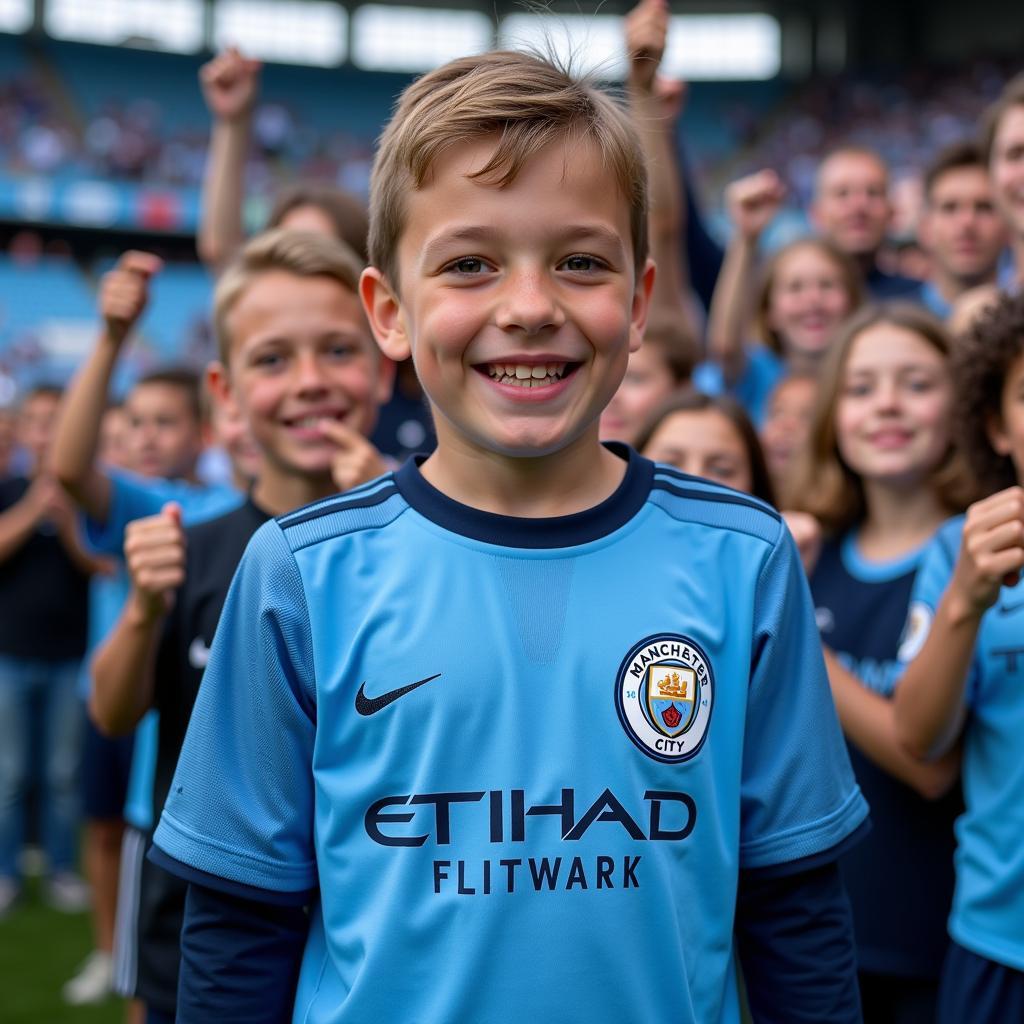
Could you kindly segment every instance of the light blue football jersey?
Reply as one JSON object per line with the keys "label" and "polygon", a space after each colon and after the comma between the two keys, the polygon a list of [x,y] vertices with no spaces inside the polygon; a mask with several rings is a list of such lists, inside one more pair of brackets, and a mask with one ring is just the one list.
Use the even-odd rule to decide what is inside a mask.
{"label": "light blue football jersey", "polygon": [[[998,601],[982,618],[965,695],[969,715],[964,735],[962,778],[966,809],[957,822],[956,883],[949,927],[952,938],[966,949],[1020,971],[1024,969],[1024,758],[1020,752],[1024,729],[1024,583],[1011,588],[1003,587]],[[944,524],[929,547],[915,582],[900,659],[909,662],[921,649],[938,606],[952,576],[959,551],[964,520],[961,515]]]}
{"label": "light blue football jersey", "polygon": [[781,864],[832,849],[857,828],[868,812],[850,771],[826,679],[807,586],[789,533],[768,505],[616,449],[629,462],[623,483],[607,501],[576,516],[531,520],[494,515],[458,504],[431,487],[412,463],[370,484],[268,523],[253,538],[233,582],[155,842],[167,855],[200,871],[281,894],[317,890],[293,1019],[314,1024],[377,1021],[430,1024],[542,1021],[665,1024],[739,1022],[733,927],[738,869]]}

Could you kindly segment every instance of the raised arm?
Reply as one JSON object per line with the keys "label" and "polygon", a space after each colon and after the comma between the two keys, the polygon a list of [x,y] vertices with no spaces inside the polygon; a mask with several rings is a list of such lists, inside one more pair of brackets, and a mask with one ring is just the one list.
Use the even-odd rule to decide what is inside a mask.
{"label": "raised arm", "polygon": [[174,600],[174,591],[184,581],[185,539],[179,506],[170,502],[158,515],[131,522],[126,529],[125,556],[132,583],[129,597],[115,626],[94,656],[89,707],[90,716],[101,731],[108,735],[121,735],[130,732],[153,702],[155,662],[165,620]]}
{"label": "raised arm", "polygon": [[1016,485],[969,507],[965,520],[960,550],[950,583],[938,604],[931,627],[920,653],[909,663],[895,695],[895,728],[898,739],[912,756],[924,759],[943,753],[954,744],[965,718],[965,690],[974,656],[981,619],[987,610],[997,601],[1002,585],[1015,586],[1024,567],[1024,489]]}
{"label": "raised arm", "polygon": [[129,251],[122,256],[116,267],[103,278],[100,294],[100,311],[103,323],[100,337],[62,399],[50,456],[50,468],[66,491],[90,517],[100,522],[106,521],[110,503],[110,481],[99,466],[97,455],[101,425],[107,402],[109,386],[123,343],[145,309],[150,279],[163,265],[157,256],[145,252]]}
{"label": "raised arm", "polygon": [[688,337],[694,339],[693,364],[699,360],[696,345],[697,332],[691,312],[690,290],[684,240],[685,206],[681,183],[681,171],[675,156],[674,145],[675,126],[682,111],[685,91],[684,83],[659,78],[656,74],[666,46],[669,17],[668,0],[643,0],[626,18],[626,45],[629,58],[628,93],[647,163],[650,193],[649,231],[651,254],[658,267],[652,294],[650,318],[651,322],[684,321]]}
{"label": "raised arm", "polygon": [[731,384],[741,376],[746,364],[744,342],[751,318],[758,243],[764,230],[779,211],[785,194],[785,187],[773,170],[763,170],[730,184],[725,192],[725,204],[734,228],[712,298],[708,324],[708,356],[721,365],[726,381]]}
{"label": "raised arm", "polygon": [[912,788],[925,799],[934,800],[943,797],[955,783],[960,771],[961,753],[958,746],[934,761],[922,762],[909,754],[897,736],[893,701],[866,688],[842,663],[835,653],[826,647],[824,651],[825,661],[834,700],[844,734],[868,758],[895,778]]}
{"label": "raised arm", "polygon": [[259,89],[260,62],[243,57],[233,46],[202,67],[199,75],[202,92],[213,121],[203,185],[200,222],[197,240],[198,255],[213,273],[218,273],[231,258],[244,241],[242,213],[245,190],[245,169],[250,137],[252,109]]}

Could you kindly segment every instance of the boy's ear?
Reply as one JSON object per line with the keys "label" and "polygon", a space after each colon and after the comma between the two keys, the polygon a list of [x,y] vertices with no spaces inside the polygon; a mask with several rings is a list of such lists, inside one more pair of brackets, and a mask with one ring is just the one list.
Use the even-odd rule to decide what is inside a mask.
{"label": "boy's ear", "polygon": [[642,342],[648,317],[651,296],[656,273],[656,265],[652,259],[648,258],[642,271],[638,277],[635,286],[631,310],[629,344],[629,351],[633,352],[638,350]]}
{"label": "boy's ear", "polygon": [[399,298],[384,275],[378,268],[371,266],[363,270],[359,287],[360,295],[369,324],[379,347],[387,358],[395,362],[402,361],[411,354],[411,346],[406,330]]}
{"label": "boy's ear", "polygon": [[213,403],[222,403],[230,400],[230,383],[227,368],[219,360],[213,360],[207,366],[205,372],[205,384]]}
{"label": "boy's ear", "polygon": [[998,412],[990,410],[985,416],[985,428],[990,443],[994,451],[1001,456],[1011,456],[1011,443],[1004,426],[1002,417]]}
{"label": "boy's ear", "polygon": [[[214,360],[207,365],[205,372],[205,382],[210,398],[211,406],[220,409],[227,408],[232,415],[238,416],[240,412],[227,368],[220,361]],[[216,439],[213,427],[214,419],[212,412],[205,425],[205,430],[207,435],[204,440],[206,444],[214,443]]]}

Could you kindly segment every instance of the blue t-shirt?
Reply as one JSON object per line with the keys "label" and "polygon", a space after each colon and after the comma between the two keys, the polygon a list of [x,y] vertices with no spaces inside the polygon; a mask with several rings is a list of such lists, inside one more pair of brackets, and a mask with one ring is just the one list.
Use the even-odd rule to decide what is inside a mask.
{"label": "blue t-shirt", "polygon": [[828,689],[806,583],[794,546],[777,513],[761,502],[629,454],[625,479],[610,499],[578,515],[537,520],[492,515],[454,502],[426,483],[414,462],[361,488],[265,524],[251,540],[229,593],[155,842],[167,856],[220,879],[313,901],[294,1014],[295,1022],[451,1021],[739,1022],[732,930],[739,869],[780,865],[832,849],[860,825],[868,810],[852,777]]}
{"label": "blue t-shirt", "polygon": [[[907,977],[938,978],[947,946],[945,923],[953,894],[954,821],[963,808],[959,788],[937,801],[928,801],[884,770],[851,743],[847,745],[855,775],[872,812],[872,829],[868,837],[841,858],[841,868],[853,910],[859,967],[861,971]],[[857,551],[854,533],[825,544],[810,583],[823,642],[835,651],[841,662],[869,689],[890,699],[901,671],[897,656],[914,580],[924,549],[885,564],[869,562]]]}
{"label": "blue t-shirt", "polygon": [[[949,927],[954,941],[971,951],[1019,971],[1024,970],[1024,757],[1021,750],[1024,733],[1024,583],[1012,588],[1003,587],[998,602],[982,618],[965,694],[968,715],[964,732],[962,777],[966,809],[957,822],[956,885]],[[921,649],[940,601],[950,581],[959,551],[964,517],[957,517],[943,526],[927,550],[914,587],[901,660],[910,661]]]}
{"label": "blue t-shirt", "polygon": [[762,345],[752,344],[744,347],[745,361],[744,370],[740,376],[731,386],[727,385],[720,365],[714,362],[706,361],[698,364],[693,373],[693,384],[696,389],[711,396],[727,394],[736,399],[744,408],[756,426],[760,427],[766,415],[768,401],[775,388],[786,375],[785,365],[775,353]]}
{"label": "blue t-shirt", "polygon": [[[221,515],[239,506],[245,498],[232,487],[199,485],[182,480],[144,477],[113,470],[108,473],[111,484],[110,508],[104,524],[87,517],[83,519],[85,540],[96,553],[114,557],[118,561],[114,576],[95,579],[90,593],[89,626],[89,652],[86,659],[83,688],[87,697],[90,684],[89,665],[93,652],[106,638],[120,615],[131,586],[130,578],[123,561],[124,532],[128,524],[134,520],[158,514],[166,503],[173,501],[181,505],[184,525],[190,525]],[[151,711],[143,717],[136,729],[124,814],[125,821],[145,832],[152,828],[154,817],[152,796],[156,762],[158,723],[156,713]]]}

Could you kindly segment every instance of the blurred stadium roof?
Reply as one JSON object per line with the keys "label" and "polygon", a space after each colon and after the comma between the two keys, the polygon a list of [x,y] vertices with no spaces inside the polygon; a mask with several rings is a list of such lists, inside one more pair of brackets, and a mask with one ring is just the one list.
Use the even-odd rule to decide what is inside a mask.
{"label": "blurred stadium roof", "polygon": [[[554,0],[542,5],[522,0],[408,0],[398,3],[323,0],[0,0],[0,31],[50,35],[59,39],[192,53],[206,52],[232,42],[267,60],[332,67],[348,62],[369,70],[420,71],[459,54],[505,42],[552,40],[555,45],[592,56],[608,77],[615,77],[621,64],[619,19],[633,5],[627,0]],[[969,4],[923,0],[707,0],[703,4],[675,0],[671,7],[678,22],[666,63],[669,72],[692,78],[761,79],[782,75],[789,78],[912,62],[941,62],[1024,51],[1024,4],[1010,0],[974,0]]]}

